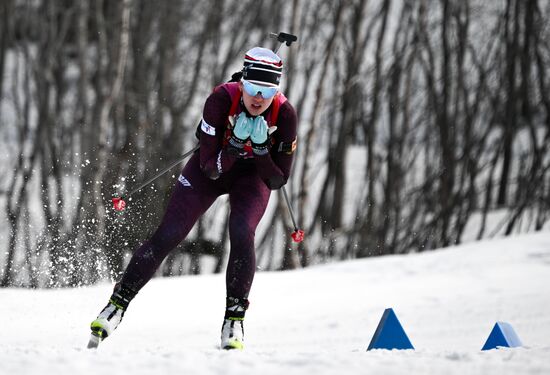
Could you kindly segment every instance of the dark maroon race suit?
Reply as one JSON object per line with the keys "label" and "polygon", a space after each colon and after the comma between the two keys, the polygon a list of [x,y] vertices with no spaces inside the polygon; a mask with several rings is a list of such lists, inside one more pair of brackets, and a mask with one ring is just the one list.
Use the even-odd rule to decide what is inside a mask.
{"label": "dark maroon race suit", "polygon": [[[162,222],[152,237],[141,245],[133,255],[120,283],[123,287],[127,287],[137,293],[152,277],[169,252],[177,246],[188,234],[197,220],[213,203],[220,195],[229,194],[230,209],[229,228],[231,246],[226,276],[227,297],[247,298],[253,281],[256,260],[254,242],[256,228],[266,209],[271,190],[278,189],[284,185],[288,179],[293,159],[297,130],[297,115],[290,103],[280,93],[281,101],[276,97],[270,107],[262,114],[268,123],[278,99],[280,104],[276,123],[277,129],[271,136],[272,140],[270,152],[261,156],[255,155],[250,151],[245,155],[237,155],[225,141],[229,113],[236,95],[240,96],[237,83],[230,83],[218,86],[205,102],[200,135],[200,150],[194,154],[185,166],[175,186]],[[238,104],[237,114],[246,110],[241,100]]]}

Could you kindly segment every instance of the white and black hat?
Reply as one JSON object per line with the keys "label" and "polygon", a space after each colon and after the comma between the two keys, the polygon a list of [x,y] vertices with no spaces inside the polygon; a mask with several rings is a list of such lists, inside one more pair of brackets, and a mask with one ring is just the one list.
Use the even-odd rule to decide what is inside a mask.
{"label": "white and black hat", "polygon": [[246,52],[244,60],[243,71],[243,79],[255,83],[270,86],[279,86],[282,73],[283,63],[279,56],[269,49],[260,47],[255,47]]}

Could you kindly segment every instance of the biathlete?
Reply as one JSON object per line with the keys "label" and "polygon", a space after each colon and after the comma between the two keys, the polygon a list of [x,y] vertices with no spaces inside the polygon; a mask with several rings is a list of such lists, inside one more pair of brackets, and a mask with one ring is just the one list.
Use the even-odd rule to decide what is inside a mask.
{"label": "biathlete", "polygon": [[228,193],[230,206],[229,228],[230,240],[230,250],[226,274],[226,307],[221,333],[221,349],[242,349],[244,338],[243,323],[256,267],[255,247],[254,242],[256,228],[266,209],[271,192],[282,187],[288,179],[296,147],[297,125],[297,115],[295,110],[280,90],[283,62],[277,54],[267,48],[255,47],[245,54],[241,80],[218,85],[206,100],[199,130],[200,149],[187,162],[176,183],[163,218],[155,233],[135,251],[121,279],[116,285],[107,305],[91,324],[92,336],[89,347],[93,347],[112,333],[120,323],[131,301],[153,276],[165,258],[188,234],[198,219],[219,197]]}

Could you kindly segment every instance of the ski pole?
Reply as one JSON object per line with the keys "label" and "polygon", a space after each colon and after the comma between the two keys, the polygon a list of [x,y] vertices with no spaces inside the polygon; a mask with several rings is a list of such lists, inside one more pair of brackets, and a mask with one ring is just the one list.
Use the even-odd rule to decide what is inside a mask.
{"label": "ski pole", "polygon": [[296,221],[287,192],[285,186],[282,186],[282,189],[283,193],[288,209],[294,227],[294,231],[291,235],[292,238],[294,242],[299,243],[303,241],[304,239],[304,234],[305,234],[303,230],[298,228]]}
{"label": "ski pole", "polygon": [[187,152],[178,159],[162,170],[155,175],[144,182],[130,191],[119,195],[115,194],[112,198],[113,206],[116,211],[121,211],[125,209],[126,205],[126,199],[127,199],[134,194],[157,179],[175,166],[179,164],[189,156],[199,149],[199,145],[196,145],[194,148]]}
{"label": "ski pole", "polygon": [[[294,242],[299,243],[303,241],[305,234],[303,230],[298,228],[288,195],[284,186],[281,186],[288,210],[290,214],[294,229],[294,231],[291,235]],[[273,51],[276,55],[278,51],[284,42],[289,48],[292,43],[297,41],[297,37],[296,35],[280,32],[279,34],[273,33],[269,34],[272,38],[276,38],[278,42],[280,42],[279,46]]]}

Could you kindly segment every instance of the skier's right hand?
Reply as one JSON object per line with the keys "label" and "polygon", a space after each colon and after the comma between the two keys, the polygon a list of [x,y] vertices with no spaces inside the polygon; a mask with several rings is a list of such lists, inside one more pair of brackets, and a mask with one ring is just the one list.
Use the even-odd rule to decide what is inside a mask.
{"label": "skier's right hand", "polygon": [[246,141],[250,136],[252,132],[253,124],[253,119],[246,116],[245,112],[241,112],[236,121],[235,126],[233,130],[233,135],[242,141]]}
{"label": "skier's right hand", "polygon": [[243,151],[244,146],[252,131],[253,119],[248,118],[244,112],[241,112],[237,118],[235,122],[229,142],[228,149],[229,153],[235,156],[240,156]]}

